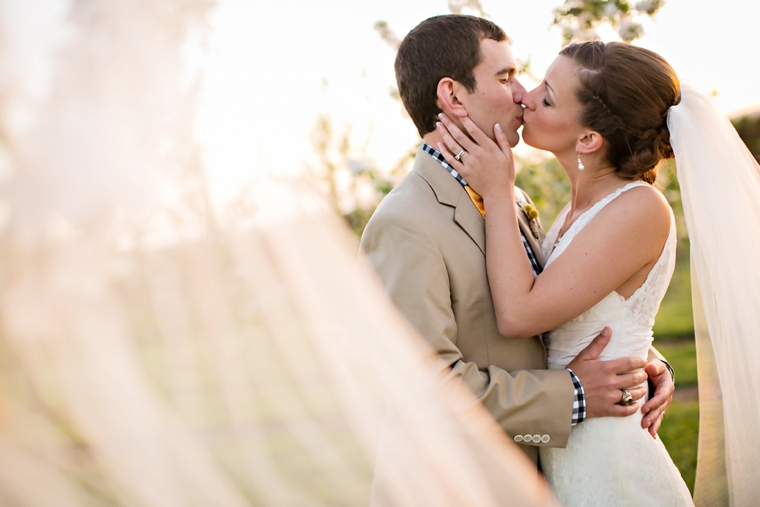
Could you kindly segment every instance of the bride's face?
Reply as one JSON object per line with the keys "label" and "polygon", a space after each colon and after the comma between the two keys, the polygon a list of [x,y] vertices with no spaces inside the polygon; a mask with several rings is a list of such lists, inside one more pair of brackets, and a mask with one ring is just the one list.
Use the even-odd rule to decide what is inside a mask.
{"label": "bride's face", "polygon": [[566,152],[575,152],[576,143],[584,129],[579,122],[581,107],[576,98],[574,90],[577,83],[577,73],[580,67],[569,57],[559,56],[550,66],[542,83],[524,96],[522,103],[525,107],[523,114],[524,125],[523,130],[523,139],[525,143],[536,148],[549,151],[559,157]]}

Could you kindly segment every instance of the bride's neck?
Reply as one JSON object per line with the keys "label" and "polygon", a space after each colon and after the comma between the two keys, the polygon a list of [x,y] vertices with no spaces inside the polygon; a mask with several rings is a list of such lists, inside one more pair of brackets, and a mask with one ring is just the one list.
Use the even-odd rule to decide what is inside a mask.
{"label": "bride's neck", "polygon": [[583,202],[584,198],[588,198],[597,186],[603,182],[608,180],[615,179],[615,171],[613,167],[608,169],[591,172],[587,170],[581,174],[577,174],[570,178],[571,184],[571,189],[573,201]]}
{"label": "bride's neck", "polygon": [[571,215],[583,211],[592,205],[602,197],[608,193],[609,188],[619,185],[624,180],[617,176],[613,166],[591,167],[587,165],[584,171],[576,169],[568,174],[571,184],[571,206],[570,211]]}
{"label": "bride's neck", "polygon": [[615,174],[615,167],[608,164],[601,154],[586,154],[581,156],[584,167],[583,171],[578,168],[578,154],[574,151],[560,154],[554,153],[563,167],[571,183],[571,204],[569,216],[584,210],[598,200],[600,196],[605,196],[609,187],[618,185],[624,180]]}

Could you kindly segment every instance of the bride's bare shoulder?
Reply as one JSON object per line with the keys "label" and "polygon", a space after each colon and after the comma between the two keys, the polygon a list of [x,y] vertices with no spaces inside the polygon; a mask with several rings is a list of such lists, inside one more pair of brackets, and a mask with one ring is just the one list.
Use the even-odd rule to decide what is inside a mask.
{"label": "bride's bare shoulder", "polygon": [[669,215],[670,205],[662,192],[654,186],[649,184],[639,185],[631,189],[627,192],[631,200],[635,205],[642,206],[649,208],[653,208],[658,211]]}
{"label": "bride's bare shoulder", "polygon": [[639,185],[627,191],[612,203],[617,210],[626,216],[628,221],[647,224],[652,228],[663,231],[669,231],[670,225],[671,209],[667,200],[661,191],[651,185]]}

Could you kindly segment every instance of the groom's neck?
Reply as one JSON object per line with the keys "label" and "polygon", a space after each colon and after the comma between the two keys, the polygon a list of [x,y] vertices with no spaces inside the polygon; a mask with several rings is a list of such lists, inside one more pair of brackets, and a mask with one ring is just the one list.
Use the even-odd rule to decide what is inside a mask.
{"label": "groom's neck", "polygon": [[427,144],[433,148],[440,151],[439,143],[443,143],[443,138],[440,133],[436,130],[437,131],[430,132],[423,136],[422,140]]}

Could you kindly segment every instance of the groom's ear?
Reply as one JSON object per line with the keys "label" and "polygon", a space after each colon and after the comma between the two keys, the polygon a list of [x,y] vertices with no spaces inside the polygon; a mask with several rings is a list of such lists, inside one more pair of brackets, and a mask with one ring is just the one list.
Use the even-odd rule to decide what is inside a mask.
{"label": "groom's ear", "polygon": [[586,131],[578,140],[576,144],[576,152],[583,154],[589,154],[597,151],[601,149],[604,143],[603,137],[597,131]]}
{"label": "groom's ear", "polygon": [[462,93],[463,85],[448,77],[444,77],[439,81],[437,89],[438,105],[442,112],[450,116],[459,117],[467,116],[467,112],[462,102],[459,98],[459,94]]}

